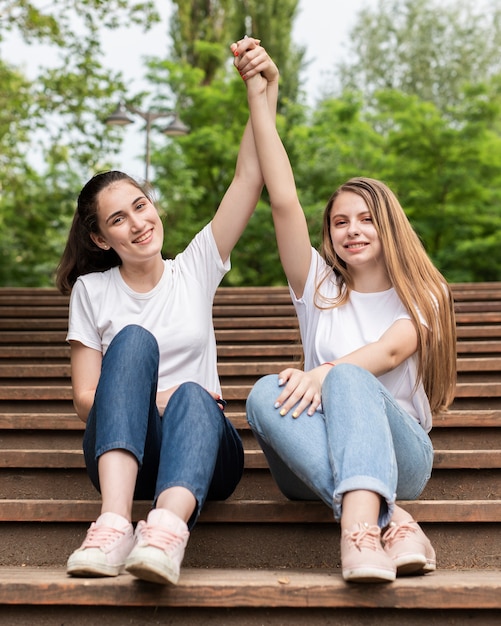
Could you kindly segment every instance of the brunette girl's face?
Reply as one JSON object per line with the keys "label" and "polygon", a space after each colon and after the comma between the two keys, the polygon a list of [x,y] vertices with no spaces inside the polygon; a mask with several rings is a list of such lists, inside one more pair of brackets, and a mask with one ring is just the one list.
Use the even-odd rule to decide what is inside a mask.
{"label": "brunette girl's face", "polygon": [[113,183],[101,191],[98,196],[98,209],[97,213],[99,234],[91,234],[94,243],[104,250],[112,248],[119,256],[123,263],[130,262],[135,263],[144,261],[161,254],[164,233],[162,223],[155,207],[142,191],[126,180]]}
{"label": "brunette girl's face", "polygon": [[383,268],[383,252],[380,240],[373,222],[371,214],[367,205],[362,197],[355,193],[343,190],[336,198],[331,208],[330,215],[330,234],[334,250],[339,258],[343,260],[349,269],[356,271],[366,268],[373,267],[381,262]]}

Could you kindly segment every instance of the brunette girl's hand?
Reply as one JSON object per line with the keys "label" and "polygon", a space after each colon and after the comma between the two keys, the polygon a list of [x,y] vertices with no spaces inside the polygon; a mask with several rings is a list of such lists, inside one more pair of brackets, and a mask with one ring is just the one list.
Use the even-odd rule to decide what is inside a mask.
{"label": "brunette girl's hand", "polygon": [[270,82],[278,81],[279,77],[279,72],[276,65],[266,51],[260,44],[260,40],[246,36],[242,39],[232,44],[231,49],[234,55],[234,64],[242,77],[246,81],[253,77],[258,76],[264,77],[265,81],[261,81],[263,89]]}
{"label": "brunette girl's hand", "polygon": [[279,373],[279,385],[283,386],[283,390],[276,400],[274,407],[280,410],[280,415],[284,416],[295,406],[292,418],[297,418],[308,408],[307,414],[311,416],[317,410],[321,403],[321,391],[323,381],[329,370],[327,367],[321,366],[306,372],[293,368],[287,368]]}

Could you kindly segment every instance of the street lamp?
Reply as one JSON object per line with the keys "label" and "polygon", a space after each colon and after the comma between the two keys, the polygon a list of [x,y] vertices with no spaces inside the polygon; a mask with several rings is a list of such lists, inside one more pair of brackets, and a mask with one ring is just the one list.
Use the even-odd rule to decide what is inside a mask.
{"label": "street lamp", "polygon": [[180,136],[188,134],[191,130],[181,120],[175,111],[143,111],[122,102],[120,102],[113,113],[104,120],[106,124],[110,125],[125,126],[135,121],[127,114],[129,112],[139,116],[145,121],[146,138],[145,155],[145,181],[149,183],[150,153],[150,134],[152,122],[160,118],[169,117],[173,118],[170,122],[162,131],[166,136]]}

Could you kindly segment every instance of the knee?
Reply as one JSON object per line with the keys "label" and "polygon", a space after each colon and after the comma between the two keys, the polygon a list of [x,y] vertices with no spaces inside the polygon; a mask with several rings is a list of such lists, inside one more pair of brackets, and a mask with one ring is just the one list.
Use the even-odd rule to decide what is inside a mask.
{"label": "knee", "polygon": [[215,399],[206,389],[196,382],[188,381],[181,383],[172,396],[168,406],[173,405],[179,410],[186,420],[192,420],[200,424],[207,421],[210,426],[221,423],[224,416]]}
{"label": "knee", "polygon": [[136,361],[143,357],[148,357],[159,361],[159,349],[157,341],[152,333],[139,325],[132,324],[124,327],[115,336],[110,344],[108,351],[121,351],[130,356]]}
{"label": "knee", "polygon": [[333,367],[332,367],[323,382],[323,390],[328,389],[331,385],[335,386],[336,390],[349,390],[351,389],[356,390],[359,385],[368,383],[375,377],[367,370],[357,365],[346,363],[342,363]]}
{"label": "knee", "polygon": [[112,343],[115,342],[125,341],[130,345],[143,345],[150,348],[155,346],[158,351],[158,344],[153,334],[145,328],[136,324],[131,324],[122,328],[113,339]]}
{"label": "knee", "polygon": [[257,381],[250,392],[246,402],[246,406],[247,420],[250,426],[254,428],[257,422],[266,417],[274,407],[274,404],[280,392],[280,388],[278,384],[278,375],[267,375]]}

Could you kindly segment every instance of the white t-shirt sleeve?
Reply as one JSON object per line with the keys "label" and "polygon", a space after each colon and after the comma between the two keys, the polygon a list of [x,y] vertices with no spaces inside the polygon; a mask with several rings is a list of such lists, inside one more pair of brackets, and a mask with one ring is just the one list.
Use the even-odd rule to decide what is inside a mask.
{"label": "white t-shirt sleeve", "polygon": [[206,289],[208,294],[212,297],[225,274],[230,270],[231,266],[230,257],[223,263],[213,235],[211,224],[209,223],[197,234],[184,251],[177,256],[175,262],[181,267],[182,271],[186,272],[197,278],[198,282]]}
{"label": "white t-shirt sleeve", "polygon": [[102,341],[97,329],[90,297],[83,281],[79,278],[74,285],[71,293],[69,309],[69,326],[66,341],[78,341],[86,346],[102,352]]}

